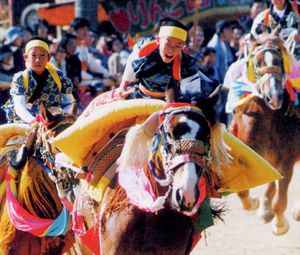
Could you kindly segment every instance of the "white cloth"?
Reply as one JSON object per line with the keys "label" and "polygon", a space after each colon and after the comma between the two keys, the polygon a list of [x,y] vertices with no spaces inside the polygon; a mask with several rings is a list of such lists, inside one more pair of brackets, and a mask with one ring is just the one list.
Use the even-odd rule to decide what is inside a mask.
{"label": "white cloth", "polygon": [[249,81],[247,75],[247,58],[241,58],[243,59],[238,60],[231,65],[228,70],[225,77],[223,86],[229,89],[227,101],[225,109],[226,109],[226,113],[232,113],[235,106],[238,101],[243,94],[247,92],[253,93],[255,84]]}
{"label": "white cloth", "polygon": [[25,123],[29,123],[29,124],[33,122],[35,118],[28,110],[26,106],[26,102],[25,97],[24,95],[13,95],[13,99],[15,107],[15,111],[19,118],[21,118]]}

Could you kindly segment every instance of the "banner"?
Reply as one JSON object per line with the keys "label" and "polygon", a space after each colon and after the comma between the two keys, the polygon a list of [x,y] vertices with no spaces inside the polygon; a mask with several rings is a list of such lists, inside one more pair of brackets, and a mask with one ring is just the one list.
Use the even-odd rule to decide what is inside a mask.
{"label": "banner", "polygon": [[174,0],[160,1],[158,0],[120,0],[116,1],[100,1],[114,27],[121,33],[130,33],[134,34],[140,32],[146,32],[154,27],[161,18],[166,17],[183,20],[184,22],[188,22],[194,19],[196,14],[199,20],[212,19],[215,17],[221,16],[217,18],[232,18],[232,15],[245,14],[249,11],[249,7],[252,0]]}

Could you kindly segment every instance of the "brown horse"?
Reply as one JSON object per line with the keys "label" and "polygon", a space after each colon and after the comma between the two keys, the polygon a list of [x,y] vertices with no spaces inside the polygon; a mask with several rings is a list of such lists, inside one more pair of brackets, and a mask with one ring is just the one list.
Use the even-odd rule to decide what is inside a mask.
{"label": "brown horse", "polygon": [[[261,155],[279,171],[283,177],[276,183],[270,183],[263,197],[259,208],[258,215],[264,222],[268,222],[272,220],[272,229],[274,234],[279,235],[285,234],[288,230],[289,226],[288,222],[284,214],[287,207],[287,191],[292,175],[294,165],[300,152],[300,119],[290,98],[285,87],[286,83],[285,70],[288,64],[285,50],[281,45],[277,37],[270,37],[265,44],[256,49],[253,59],[253,66],[256,79],[256,96],[251,95],[246,98],[244,103],[236,108],[233,120],[232,131],[237,137]],[[253,210],[257,208],[259,204],[258,199],[251,198],[248,191],[239,193],[244,209],[249,210]],[[300,207],[295,208],[294,218],[300,221]]]}
{"label": "brown horse", "polygon": [[[72,116],[60,113],[53,115],[42,106],[41,113],[41,117],[37,127],[34,128],[26,138],[26,143],[18,151],[16,158],[11,157],[11,164],[20,170],[10,170],[10,177],[16,185],[18,191],[16,197],[21,206],[30,214],[41,219],[56,219],[62,212],[64,207],[59,196],[53,180],[61,181],[59,177],[60,173],[52,168],[53,158],[53,152],[49,143],[50,138],[72,124],[76,120]],[[0,230],[1,236],[0,240],[1,254],[61,254],[65,252],[71,252],[79,248],[75,246],[75,238],[73,233],[66,228],[61,232],[39,237],[30,232],[24,232],[25,230],[15,226],[12,222],[7,210],[2,203]],[[65,222],[60,223],[65,225]],[[16,174],[14,177],[12,173]]]}
{"label": "brown horse", "polygon": [[[100,254],[111,255],[130,255],[134,254],[145,255],[156,254],[171,255],[182,255],[189,254],[193,246],[193,241],[195,234],[200,232],[196,228],[197,223],[206,227],[212,224],[210,217],[204,218],[204,214],[219,211],[207,202],[212,193],[212,183],[210,163],[216,161],[216,154],[225,161],[229,158],[224,157],[225,148],[216,148],[220,143],[215,142],[213,134],[219,129],[217,125],[211,128],[215,124],[213,115],[192,105],[179,105],[175,103],[163,111],[152,114],[143,124],[133,127],[128,131],[125,144],[121,155],[118,161],[119,167],[119,184],[111,191],[106,191],[105,198],[98,215],[99,223]],[[203,104],[207,108],[211,107],[208,102]]]}

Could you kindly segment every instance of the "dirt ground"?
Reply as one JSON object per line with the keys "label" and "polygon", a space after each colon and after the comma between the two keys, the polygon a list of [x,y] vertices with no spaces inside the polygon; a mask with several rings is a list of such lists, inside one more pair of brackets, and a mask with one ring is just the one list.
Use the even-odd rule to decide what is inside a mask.
{"label": "dirt ground", "polygon": [[[235,194],[226,197],[228,210],[224,218],[225,223],[219,222],[214,226],[210,227],[206,232],[206,240],[203,238],[193,251],[192,255],[300,255],[300,222],[295,221],[292,216],[291,209],[294,202],[300,198],[300,163],[298,163],[294,170],[294,174],[289,189],[289,198],[288,207],[286,214],[290,224],[290,228],[287,234],[280,236],[273,235],[271,229],[271,224],[261,224],[256,216],[256,212],[248,212],[244,211],[238,198]],[[264,185],[252,190],[252,194],[259,197],[264,189]]]}

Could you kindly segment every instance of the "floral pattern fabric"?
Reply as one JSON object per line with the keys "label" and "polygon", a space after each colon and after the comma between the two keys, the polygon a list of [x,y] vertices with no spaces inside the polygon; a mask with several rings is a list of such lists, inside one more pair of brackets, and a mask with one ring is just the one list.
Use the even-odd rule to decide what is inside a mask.
{"label": "floral pattern fabric", "polygon": [[[40,97],[33,102],[31,104],[27,103],[27,108],[33,116],[36,116],[39,110],[39,106],[42,104],[48,109],[54,107],[62,108],[62,94],[71,94],[73,86],[70,79],[63,75],[61,71],[57,70],[57,74],[59,75],[61,81],[62,87],[60,91],[52,76],[48,72],[48,75],[45,86],[42,89]],[[33,78],[32,70],[27,73],[29,77],[28,82],[28,90],[25,89],[24,82],[23,72],[20,72],[14,75],[10,91],[11,96],[16,95],[25,95],[25,101],[28,102],[33,94],[37,86],[37,81]],[[4,107],[4,109],[6,112],[8,123],[17,122],[21,122],[20,118],[16,114],[14,108],[14,104],[12,96],[8,101]]]}

